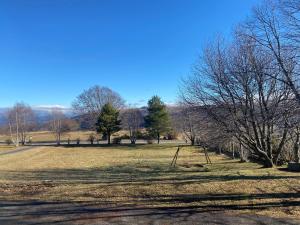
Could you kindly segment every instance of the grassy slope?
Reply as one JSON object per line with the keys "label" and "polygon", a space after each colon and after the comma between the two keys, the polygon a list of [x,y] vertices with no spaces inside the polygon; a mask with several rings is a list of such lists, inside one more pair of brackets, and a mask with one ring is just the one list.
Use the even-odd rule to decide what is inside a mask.
{"label": "grassy slope", "polygon": [[[61,141],[67,141],[69,137],[71,141],[75,141],[78,137],[82,141],[88,141],[91,134],[95,135],[98,139],[101,136],[94,131],[71,131],[62,134]],[[56,141],[54,133],[49,131],[34,131],[36,132],[31,132],[27,134],[27,137],[32,137],[32,141],[35,142],[52,142]],[[5,141],[8,139],[10,139],[10,136],[8,135],[0,135],[0,141]],[[112,135],[113,137],[115,136],[122,135],[128,132],[121,131]]]}
{"label": "grassy slope", "polygon": [[[40,142],[55,141],[55,135],[49,131],[39,131],[35,132],[31,132],[27,135],[28,137],[31,136],[33,142]],[[70,140],[75,140],[78,138],[79,138],[83,141],[87,141],[89,137],[90,134],[95,134],[95,132],[91,131],[74,131],[70,132],[67,132],[62,134],[62,141],[67,141],[68,138],[72,139]],[[6,135],[0,135],[0,141],[4,141],[10,138],[10,136]]]}
{"label": "grassy slope", "polygon": [[275,169],[262,169],[259,165],[252,163],[240,163],[236,160],[232,160],[212,153],[210,155],[213,165],[199,166],[205,163],[204,155],[198,149],[186,148],[179,153],[178,164],[177,168],[171,168],[170,163],[176,150],[175,146],[167,145],[143,145],[145,146],[129,147],[124,146],[95,148],[86,147],[78,148],[46,147],[36,148],[26,152],[0,156],[0,198],[8,200],[31,200],[35,199],[57,201],[65,200],[78,201],[98,201],[102,204],[133,205],[152,207],[192,207],[211,210],[222,210],[233,209],[229,212],[252,212],[279,217],[293,217],[300,218],[300,174],[287,172]]}

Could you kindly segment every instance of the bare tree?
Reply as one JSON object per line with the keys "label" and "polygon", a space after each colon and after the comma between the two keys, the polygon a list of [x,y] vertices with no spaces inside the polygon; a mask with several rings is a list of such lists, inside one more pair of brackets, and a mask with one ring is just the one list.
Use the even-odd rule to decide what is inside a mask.
{"label": "bare tree", "polygon": [[185,137],[186,138],[190,141],[191,145],[195,145],[196,137],[197,139],[197,134],[199,134],[201,127],[200,113],[198,112],[197,107],[187,106],[183,104],[181,104],[178,111],[175,113],[171,113],[171,117],[173,128],[179,132],[183,133]]}
{"label": "bare tree", "polygon": [[53,108],[51,114],[50,129],[53,133],[55,137],[56,143],[58,145],[62,144],[61,143],[61,137],[63,133],[70,130],[70,128],[67,121],[68,121],[65,116],[63,112],[60,108]]}
{"label": "bare tree", "polygon": [[86,116],[85,117],[85,119],[89,120],[90,124],[90,125],[93,129],[95,124],[96,123],[97,117],[100,113],[102,108],[105,104],[110,103],[114,108],[119,109],[123,107],[124,105],[124,101],[119,94],[112,90],[106,87],[102,87],[97,85],[83,91],[76,99],[72,104],[74,111],[80,115]]}
{"label": "bare tree", "polygon": [[[275,76],[279,81],[284,82],[292,91],[299,104],[300,104],[300,92],[299,88],[300,66],[299,58],[300,48],[300,5],[298,0],[286,0],[272,1],[270,0],[259,6],[254,9],[253,15],[243,26],[242,32],[240,32],[240,36],[246,36],[254,41],[256,45],[260,46],[263,50],[273,61],[271,66],[277,69],[280,74]],[[269,73],[268,75],[274,78],[273,74]]]}
{"label": "bare tree", "polygon": [[289,128],[290,141],[291,145],[288,147],[293,150],[292,155],[293,153],[293,161],[299,163],[300,163],[300,119],[300,110],[298,106],[297,108],[297,104],[292,101],[291,100],[290,107],[289,106],[290,110],[291,111],[288,122],[289,124],[290,130]]}
{"label": "bare tree", "polygon": [[282,18],[281,22],[285,25],[286,29],[285,30],[287,31],[285,37],[289,39],[291,42],[289,43],[294,45],[292,46],[299,48],[300,40],[300,7],[299,0],[278,0],[277,3],[277,10],[279,11],[279,15],[278,17],[282,16]]}
{"label": "bare tree", "polygon": [[[288,131],[288,127],[287,120],[289,111],[285,106],[292,94],[283,82],[279,82],[277,78],[280,74],[273,66],[272,58],[260,48],[256,46],[251,39],[237,37],[232,44],[228,46],[221,42],[215,44],[210,46],[205,50],[203,60],[195,70],[194,75],[189,78],[185,83],[183,97],[186,103],[194,105],[201,105],[206,108],[209,115],[220,125],[235,137],[244,146],[252,151],[252,154],[259,158],[267,167],[272,167],[277,161],[287,137]],[[272,78],[267,74],[273,74]]]}
{"label": "bare tree", "polygon": [[9,129],[12,141],[14,142],[16,146],[18,146],[20,141],[22,145],[25,145],[27,139],[28,132],[32,130],[35,124],[35,116],[33,111],[30,106],[29,106],[24,103],[16,103],[12,109],[8,111],[8,119]]}
{"label": "bare tree", "polygon": [[135,108],[130,108],[123,111],[120,116],[121,117],[122,125],[123,129],[128,130],[131,143],[131,144],[135,144],[137,139],[138,133],[140,130],[144,121],[144,119],[142,113],[139,109]]}

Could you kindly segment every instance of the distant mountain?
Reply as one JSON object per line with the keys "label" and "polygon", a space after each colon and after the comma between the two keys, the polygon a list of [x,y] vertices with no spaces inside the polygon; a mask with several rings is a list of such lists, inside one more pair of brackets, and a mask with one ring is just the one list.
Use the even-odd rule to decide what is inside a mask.
{"label": "distant mountain", "polygon": [[0,108],[0,126],[6,124],[6,113],[8,112],[9,108]]}
{"label": "distant mountain", "polygon": [[[48,107],[44,106],[40,106],[36,107],[32,107],[33,112],[34,111],[38,123],[43,123],[49,121],[51,117],[51,112],[53,108]],[[8,122],[7,121],[6,115],[10,108],[0,108],[0,126],[4,125]],[[54,107],[60,109],[65,115],[66,117],[71,118],[75,115],[74,114],[72,111],[72,109],[63,107]]]}

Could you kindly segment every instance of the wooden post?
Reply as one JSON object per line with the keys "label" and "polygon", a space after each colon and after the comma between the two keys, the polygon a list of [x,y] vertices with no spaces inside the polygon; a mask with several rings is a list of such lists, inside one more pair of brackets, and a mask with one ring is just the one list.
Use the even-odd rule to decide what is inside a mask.
{"label": "wooden post", "polygon": [[171,163],[171,166],[175,167],[176,165],[177,160],[180,148],[178,145],[178,148],[175,154]]}
{"label": "wooden post", "polygon": [[207,163],[208,164],[212,164],[212,163],[207,152],[207,150],[204,146],[203,148],[204,150]]}

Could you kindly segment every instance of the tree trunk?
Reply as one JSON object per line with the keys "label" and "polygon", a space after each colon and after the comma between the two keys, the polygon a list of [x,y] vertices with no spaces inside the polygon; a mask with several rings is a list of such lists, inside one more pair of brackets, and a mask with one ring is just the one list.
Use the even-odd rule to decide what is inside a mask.
{"label": "tree trunk", "polygon": [[109,132],[107,135],[108,141],[108,145],[112,144],[111,143],[111,134]]}
{"label": "tree trunk", "polygon": [[295,161],[296,163],[300,163],[300,159],[299,146],[300,137],[300,133],[297,133],[296,136],[296,140],[294,144],[294,151]]}
{"label": "tree trunk", "polygon": [[18,114],[16,111],[16,147],[20,146],[19,145],[19,131],[18,118]]}
{"label": "tree trunk", "polygon": [[191,138],[191,145],[194,146],[195,144],[195,138]]}
{"label": "tree trunk", "polygon": [[264,165],[264,167],[269,168],[270,168],[274,167],[274,163],[273,163],[272,159],[268,158],[265,158]]}
{"label": "tree trunk", "polygon": [[157,133],[157,143],[160,144],[160,135],[161,134]]}
{"label": "tree trunk", "polygon": [[137,133],[130,132],[130,138],[131,144],[135,144],[137,139],[136,134]]}
{"label": "tree trunk", "polygon": [[274,167],[274,163],[272,157],[269,157],[268,154],[264,153],[266,154],[261,154],[261,157],[263,161],[263,164],[265,168],[270,168]]}
{"label": "tree trunk", "polygon": [[240,156],[241,162],[246,162],[247,160],[245,156],[244,148],[241,142],[240,143]]}

